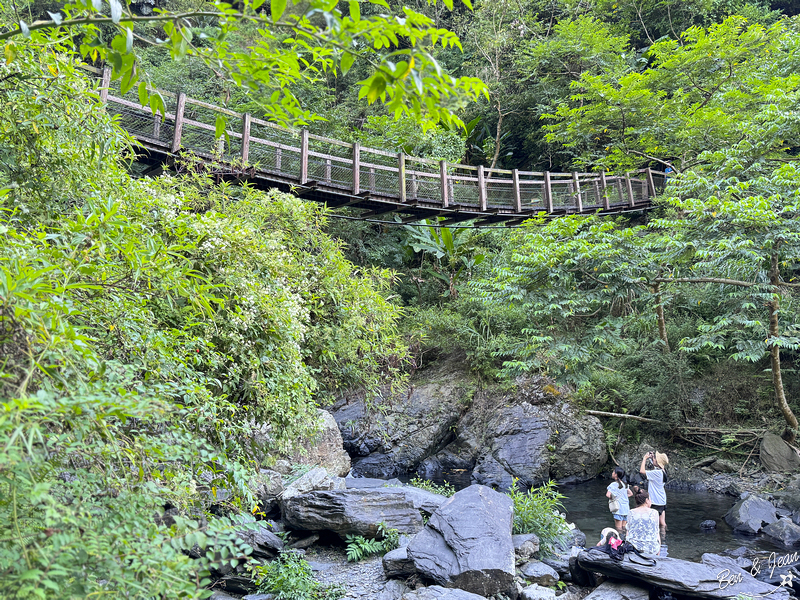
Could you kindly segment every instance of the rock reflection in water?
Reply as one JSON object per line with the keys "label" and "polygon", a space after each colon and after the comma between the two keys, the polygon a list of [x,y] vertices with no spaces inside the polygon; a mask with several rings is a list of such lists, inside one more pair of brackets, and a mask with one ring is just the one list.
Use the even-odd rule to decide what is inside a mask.
{"label": "rock reflection in water", "polygon": [[[742,546],[758,550],[777,550],[774,546],[762,536],[746,536],[734,533],[723,517],[735,502],[733,497],[703,492],[667,491],[668,500],[667,511],[667,532],[664,541],[670,557],[696,561],[706,552],[717,553]],[[602,528],[615,526],[611,515],[607,510],[605,494],[609,481],[597,479],[586,483],[559,487],[559,491],[567,497],[563,502],[569,521],[573,523],[587,535],[587,544],[594,544],[598,541]],[[700,523],[711,518],[718,523],[715,530],[700,529]]]}

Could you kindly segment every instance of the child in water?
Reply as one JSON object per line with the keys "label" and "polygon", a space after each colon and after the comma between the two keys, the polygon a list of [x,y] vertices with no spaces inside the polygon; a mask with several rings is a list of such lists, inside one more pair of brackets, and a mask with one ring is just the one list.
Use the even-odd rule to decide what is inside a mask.
{"label": "child in water", "polygon": [[617,531],[621,533],[625,531],[627,518],[630,511],[629,499],[633,494],[628,485],[625,470],[618,466],[612,471],[611,476],[613,481],[607,488],[606,496],[610,499],[616,499],[619,507],[616,513],[613,513],[613,517]]}

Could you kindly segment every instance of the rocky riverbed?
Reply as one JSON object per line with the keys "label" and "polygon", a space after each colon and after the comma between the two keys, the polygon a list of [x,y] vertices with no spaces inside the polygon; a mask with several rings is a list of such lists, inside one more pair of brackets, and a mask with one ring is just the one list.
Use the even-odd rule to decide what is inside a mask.
{"label": "rocky riverbed", "polygon": [[[513,513],[506,491],[516,483],[524,488],[552,479],[567,484],[589,481],[618,464],[636,475],[644,453],[654,449],[670,453],[668,489],[727,494],[740,500],[725,520],[738,531],[762,532],[778,544],[800,544],[800,477],[789,474],[800,467],[800,456],[776,436],[767,435],[744,466],[713,455],[702,459],[646,442],[622,447],[609,456],[601,422],[572,406],[563,392],[542,378],[519,379],[514,385],[483,386],[465,373],[461,362],[449,360],[416,375],[408,391],[376,410],[357,395],[346,395],[321,415],[324,426],[318,439],[304,443],[305,451],[272,464],[252,486],[263,511],[273,520],[256,522],[257,533],[242,533],[265,562],[286,551],[303,553],[320,584],[342,589],[340,597],[385,600],[581,600],[642,599],[648,597],[648,587],[664,587],[657,582],[633,578],[638,585],[627,586],[593,579],[591,587],[577,586],[570,564],[587,540],[578,530],[555,557],[540,556],[538,539],[511,536]],[[385,555],[348,563],[343,543],[347,535],[376,538],[379,522],[401,533],[400,547]],[[254,590],[245,573],[226,567],[217,574],[217,598],[243,597],[252,600],[269,600],[270,595],[246,595]],[[444,473],[459,474],[458,488],[465,488],[450,499],[386,478],[411,475],[440,480]],[[751,549],[720,551],[702,557],[712,565],[760,560]],[[680,561],[672,563],[681,580],[694,570],[711,586],[709,566]],[[311,463],[308,468],[296,469],[299,462]]]}

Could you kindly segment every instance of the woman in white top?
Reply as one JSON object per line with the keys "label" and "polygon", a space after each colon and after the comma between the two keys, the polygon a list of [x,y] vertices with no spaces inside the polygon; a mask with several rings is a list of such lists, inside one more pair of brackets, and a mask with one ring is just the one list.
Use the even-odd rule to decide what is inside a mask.
{"label": "woman in white top", "polygon": [[655,556],[659,555],[661,548],[661,543],[658,512],[651,508],[651,502],[647,489],[634,488],[634,498],[637,506],[629,512],[627,523],[627,534],[626,539],[641,553]]}
{"label": "woman in white top", "polygon": [[616,530],[621,533],[625,530],[627,517],[630,510],[629,499],[633,494],[627,484],[625,470],[621,467],[616,467],[611,474],[612,482],[607,488],[606,496],[610,499],[616,499],[618,504],[618,510],[613,515]]}

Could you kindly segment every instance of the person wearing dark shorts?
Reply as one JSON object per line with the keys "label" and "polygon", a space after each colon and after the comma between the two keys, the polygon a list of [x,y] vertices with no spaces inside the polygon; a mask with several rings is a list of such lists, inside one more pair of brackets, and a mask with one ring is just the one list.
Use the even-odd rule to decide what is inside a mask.
{"label": "person wearing dark shorts", "polygon": [[[649,496],[652,503],[651,508],[655,509],[659,515],[659,521],[662,537],[666,530],[666,522],[665,518],[667,499],[664,486],[666,479],[664,470],[668,464],[668,459],[667,455],[659,452],[649,452],[643,457],[640,469],[640,473],[647,478]],[[652,469],[647,469],[647,462],[649,458],[652,462]]]}

